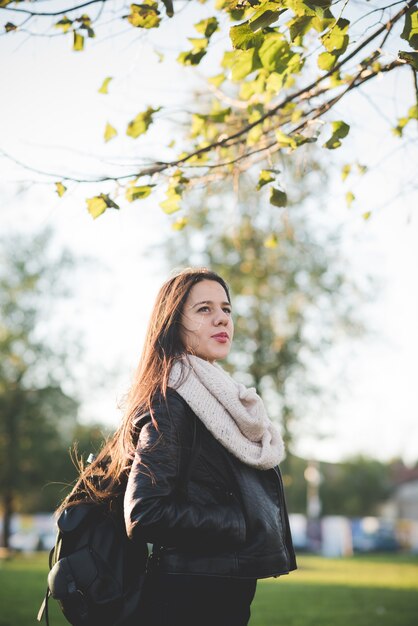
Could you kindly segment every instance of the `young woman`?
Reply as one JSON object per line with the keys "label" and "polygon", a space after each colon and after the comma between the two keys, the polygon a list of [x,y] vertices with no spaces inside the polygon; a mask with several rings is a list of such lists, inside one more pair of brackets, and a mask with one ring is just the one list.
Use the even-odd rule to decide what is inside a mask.
{"label": "young woman", "polygon": [[284,454],[281,436],[266,414],[262,401],[255,391],[235,382],[217,363],[226,358],[231,348],[234,331],[228,287],[220,276],[206,269],[187,269],[170,278],[161,288],[153,310],[139,366],[129,395],[123,425],[114,438],[110,471],[114,484],[129,472],[124,501],[125,521],[128,534],[133,542],[145,540],[153,546],[143,593],[143,615],[138,616],[138,625],[149,626],[246,626],[258,579],[286,574],[296,567],[279,466]]}

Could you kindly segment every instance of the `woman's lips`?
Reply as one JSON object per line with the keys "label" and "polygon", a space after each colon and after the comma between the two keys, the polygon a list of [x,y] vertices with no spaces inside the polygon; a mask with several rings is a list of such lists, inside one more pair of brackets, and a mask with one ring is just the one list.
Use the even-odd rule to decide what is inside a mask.
{"label": "woman's lips", "polygon": [[227,343],[229,340],[229,336],[225,333],[219,333],[221,334],[213,335],[212,338],[215,339],[217,342],[222,343]]}

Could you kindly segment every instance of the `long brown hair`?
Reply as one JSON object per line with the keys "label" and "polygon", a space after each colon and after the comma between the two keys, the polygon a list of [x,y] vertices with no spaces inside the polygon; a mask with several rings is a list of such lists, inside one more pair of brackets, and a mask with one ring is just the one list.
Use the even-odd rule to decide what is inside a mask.
{"label": "long brown hair", "polygon": [[133,383],[126,397],[126,406],[120,426],[104,445],[93,462],[87,465],[80,461],[79,466],[80,474],[72,490],[59,507],[58,512],[70,506],[83,502],[87,498],[99,503],[109,504],[124,488],[135,451],[136,441],[138,433],[136,423],[138,418],[149,411],[157,428],[152,412],[153,397],[160,392],[165,399],[167,390],[169,374],[174,361],[185,351],[180,332],[183,308],[192,287],[202,280],[216,281],[224,288],[229,302],[230,298],[228,286],[219,275],[206,268],[187,268],[175,274],[163,284],[157,296],[151,315],[140,360],[134,376]]}

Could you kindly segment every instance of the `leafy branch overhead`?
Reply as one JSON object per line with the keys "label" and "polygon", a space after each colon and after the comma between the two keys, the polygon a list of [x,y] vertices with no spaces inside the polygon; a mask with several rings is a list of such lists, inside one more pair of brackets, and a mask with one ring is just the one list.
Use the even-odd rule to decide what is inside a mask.
{"label": "leafy branch overhead", "polygon": [[[115,191],[98,189],[97,195],[86,201],[93,218],[101,215],[109,208],[119,208],[121,191],[129,203],[156,193],[162,209],[169,215],[181,209],[183,195],[196,185],[209,180],[232,177],[259,162],[260,178],[258,189],[268,186],[270,202],[279,207],[286,205],[286,197],[279,174],[267,169],[277,153],[295,151],[305,144],[318,141],[326,151],[343,147],[350,132],[350,120],[342,120],[334,107],[352,91],[393,71],[412,72],[414,77],[410,94],[403,94],[400,108],[406,112],[400,119],[393,121],[393,132],[401,137],[408,122],[417,119],[418,95],[417,79],[418,63],[418,0],[388,3],[380,8],[364,6],[360,19],[353,21],[350,11],[350,1],[314,0],[215,0],[211,15],[197,22],[188,40],[188,47],[174,56],[186,73],[210,59],[212,49],[222,52],[217,70],[207,80],[207,92],[195,99],[194,109],[182,115],[184,134],[173,147],[172,137],[168,137],[166,144],[172,159],[162,161],[140,151],[141,161],[149,161],[147,166],[134,168],[123,175],[106,175],[96,182],[116,181]],[[8,38],[35,20],[50,20],[51,28],[72,39],[72,47],[77,54],[86,48],[86,38],[95,38],[108,9],[133,28],[148,31],[159,27],[169,18],[180,21],[183,17],[170,0],[149,0],[123,8],[110,0],[92,0],[55,12],[38,12],[34,2],[0,0],[0,8],[5,15],[4,28]],[[156,102],[150,103],[126,124],[125,134],[137,142],[152,129],[157,129],[166,111]],[[109,120],[103,131],[104,141],[117,143],[121,133]],[[112,91],[111,78],[103,76],[99,92],[104,95]],[[376,17],[360,36],[357,23],[368,16]],[[60,196],[65,192],[64,182],[75,178],[62,176],[57,190]],[[397,55],[385,53],[390,43],[398,51]],[[188,221],[183,218],[176,222],[175,228],[182,228]],[[161,186],[166,188],[166,198],[161,200]]]}

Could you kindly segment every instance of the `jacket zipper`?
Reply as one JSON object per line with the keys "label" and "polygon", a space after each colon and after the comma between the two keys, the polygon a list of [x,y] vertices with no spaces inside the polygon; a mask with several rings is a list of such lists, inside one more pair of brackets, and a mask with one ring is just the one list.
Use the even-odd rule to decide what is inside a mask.
{"label": "jacket zipper", "polygon": [[283,546],[285,551],[287,562],[287,566],[290,567],[290,558],[288,550],[287,545],[288,530],[286,521],[283,512],[283,507],[285,504],[284,488],[282,478],[280,473],[277,467],[273,467],[274,471],[279,483],[280,488],[281,502],[280,511],[280,515],[282,526],[284,533],[284,539]]}

